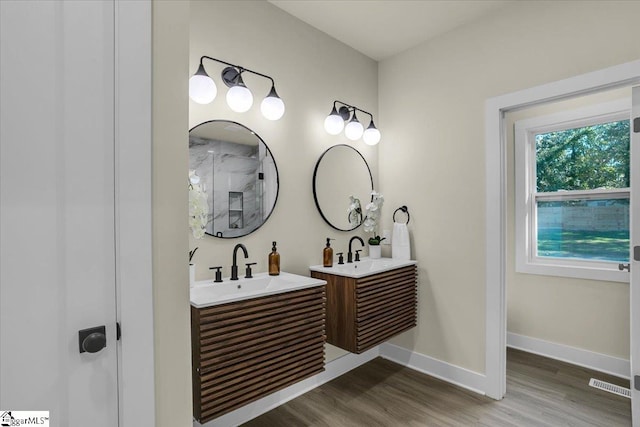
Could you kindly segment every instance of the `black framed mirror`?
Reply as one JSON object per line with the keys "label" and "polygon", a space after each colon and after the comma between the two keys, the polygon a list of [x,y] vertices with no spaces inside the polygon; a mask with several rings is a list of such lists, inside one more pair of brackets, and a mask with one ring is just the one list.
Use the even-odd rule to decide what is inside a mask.
{"label": "black framed mirror", "polygon": [[315,166],[313,178],[313,192],[316,205],[323,219],[332,227],[340,231],[351,231],[357,228],[362,224],[365,206],[371,199],[371,193],[373,189],[373,179],[368,163],[359,151],[349,145],[341,144],[329,148],[319,158]]}
{"label": "black framed mirror", "polygon": [[212,120],[200,124],[192,128],[189,133],[189,164],[190,174],[195,173],[200,180],[200,185],[204,188],[209,206],[209,211],[205,233],[215,237],[232,238],[246,236],[259,228],[270,217],[277,201],[279,189],[279,178],[276,163],[270,150],[264,141],[248,127],[236,122],[224,120]]}

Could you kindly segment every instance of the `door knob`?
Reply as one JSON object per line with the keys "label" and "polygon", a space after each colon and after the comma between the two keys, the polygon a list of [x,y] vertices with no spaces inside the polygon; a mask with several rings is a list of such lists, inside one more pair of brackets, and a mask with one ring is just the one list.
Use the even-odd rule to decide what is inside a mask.
{"label": "door knob", "polygon": [[625,264],[622,263],[618,264],[618,269],[621,271],[625,270],[630,271],[630,264]]}
{"label": "door knob", "polygon": [[94,353],[98,352],[106,346],[106,334],[105,325],[86,329],[78,331],[79,337],[79,352],[82,353],[88,352],[89,353]]}

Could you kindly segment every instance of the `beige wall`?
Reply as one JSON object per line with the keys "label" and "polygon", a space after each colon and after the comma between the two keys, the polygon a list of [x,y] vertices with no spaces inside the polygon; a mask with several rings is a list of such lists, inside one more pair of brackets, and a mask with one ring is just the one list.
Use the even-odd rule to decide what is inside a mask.
{"label": "beige wall", "polygon": [[[229,276],[233,246],[238,243],[246,244],[250,262],[258,262],[254,271],[267,272],[267,258],[273,240],[278,242],[282,270],[303,275],[309,275],[308,266],[321,263],[326,236],[336,238],[333,244],[335,252],[346,251],[348,240],[354,233],[337,232],[323,221],[315,206],[312,190],[313,169],[319,156],[331,145],[349,142],[343,135],[331,136],[324,131],[323,123],[335,99],[352,103],[377,116],[377,63],[264,1],[193,1],[191,5],[189,74],[195,73],[200,56],[209,55],[274,77],[277,91],[287,106],[283,118],[275,122],[263,119],[258,106],[270,88],[267,80],[246,74],[245,82],[254,94],[254,106],[244,114],[231,112],[225,101],[226,88],[219,78],[223,65],[205,60],[205,67],[218,86],[218,95],[212,104],[202,106],[190,101],[189,127],[210,119],[226,119],[241,122],[261,136],[272,152],[279,170],[280,190],[276,206],[270,218],[259,230],[245,237],[234,239],[220,239],[207,236],[201,240],[190,239],[189,248],[200,247],[195,257],[197,281],[212,278],[209,266],[222,265],[224,276]],[[351,144],[366,157],[377,183],[377,149],[360,142]]]}
{"label": "beige wall", "polygon": [[189,2],[180,1],[153,1],[153,143],[153,269],[156,414],[156,427],[190,426],[192,421],[190,338],[190,321],[187,262],[188,240],[183,230],[187,228],[187,193],[184,186],[187,163],[187,152],[184,148],[188,142],[188,39]]}
{"label": "beige wall", "polygon": [[[380,126],[386,139],[379,145],[381,190],[387,199],[385,218],[388,223],[395,205],[407,204],[411,213],[413,256],[419,261],[419,327],[392,341],[399,345],[447,362],[479,372],[485,371],[485,245],[484,102],[488,98],[637,59],[640,55],[640,45],[629,42],[640,38],[640,29],[634,21],[640,14],[640,2],[517,2],[511,6],[468,26],[458,29],[382,62],[379,69],[379,92]],[[570,302],[558,311],[572,312]],[[620,336],[629,335],[623,328],[615,333]],[[579,336],[588,334],[584,329],[574,333]],[[619,344],[616,353],[625,351]],[[619,297],[615,304],[625,304]]]}
{"label": "beige wall", "polygon": [[529,108],[523,110],[507,113],[505,119],[507,134],[507,305],[508,314],[507,327],[509,332],[583,349],[625,359],[629,358],[630,345],[629,288],[628,283],[610,282],[555,277],[515,273],[515,174],[514,167],[515,159],[513,126],[516,121],[560,112],[630,97],[630,87]]}

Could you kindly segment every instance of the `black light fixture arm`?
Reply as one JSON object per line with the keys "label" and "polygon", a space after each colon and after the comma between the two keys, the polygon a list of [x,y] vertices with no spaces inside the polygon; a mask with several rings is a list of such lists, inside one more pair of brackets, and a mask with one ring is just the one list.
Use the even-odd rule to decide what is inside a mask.
{"label": "black light fixture arm", "polygon": [[[333,107],[336,108],[336,104],[342,104],[349,112],[350,113],[356,111],[357,111],[361,112],[370,116],[370,119],[373,123],[373,115],[370,113],[357,107],[338,100],[334,100]],[[342,117],[346,120],[349,118],[347,118]],[[341,111],[337,109],[336,109],[336,111]]]}
{"label": "black light fixture arm", "polygon": [[238,75],[240,75],[246,71],[270,80],[272,86],[276,86],[274,80],[269,76],[255,71],[244,67],[227,62],[219,59],[204,55],[200,59],[200,67],[203,67],[203,59],[207,59],[232,67],[238,70]]}

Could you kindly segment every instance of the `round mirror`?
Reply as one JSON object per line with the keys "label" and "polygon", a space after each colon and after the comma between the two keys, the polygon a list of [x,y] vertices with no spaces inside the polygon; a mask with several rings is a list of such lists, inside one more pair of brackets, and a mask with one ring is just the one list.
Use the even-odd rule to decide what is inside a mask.
{"label": "round mirror", "polygon": [[340,231],[352,231],[362,224],[365,206],[369,203],[373,189],[373,181],[370,169],[366,161],[360,152],[348,145],[336,145],[325,151],[321,156],[315,166],[313,181],[313,187],[315,203],[323,219],[334,228]]}
{"label": "round mirror", "polygon": [[279,182],[277,167],[271,152],[262,139],[250,129],[243,125],[235,122],[222,120],[212,120],[198,125],[189,131],[189,166],[191,180],[198,182],[206,194],[209,207],[206,229],[206,233],[215,237],[232,238],[244,236],[258,229],[268,218],[272,212],[277,201]]}

